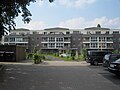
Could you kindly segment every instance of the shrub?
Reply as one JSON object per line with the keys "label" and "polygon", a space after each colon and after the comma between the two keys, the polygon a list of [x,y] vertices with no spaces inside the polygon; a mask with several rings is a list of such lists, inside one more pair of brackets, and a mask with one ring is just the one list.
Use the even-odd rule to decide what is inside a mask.
{"label": "shrub", "polygon": [[37,64],[41,62],[41,58],[39,54],[34,54],[33,59],[35,64]]}
{"label": "shrub", "polygon": [[75,60],[75,58],[76,57],[72,56],[72,60]]}
{"label": "shrub", "polygon": [[83,54],[82,53],[79,57],[80,60],[83,61],[85,60],[85,58]]}
{"label": "shrub", "polygon": [[45,56],[43,56],[45,55],[41,56],[43,60],[45,60]]}
{"label": "shrub", "polygon": [[27,56],[27,59],[33,59],[33,53],[29,53]]}

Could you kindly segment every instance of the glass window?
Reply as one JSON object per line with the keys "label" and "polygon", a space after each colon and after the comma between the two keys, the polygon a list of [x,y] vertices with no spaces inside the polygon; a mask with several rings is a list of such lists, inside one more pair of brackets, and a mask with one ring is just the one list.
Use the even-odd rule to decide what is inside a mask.
{"label": "glass window", "polygon": [[91,37],[91,41],[97,41],[97,37]]}
{"label": "glass window", "polygon": [[23,38],[16,38],[16,42],[23,42]]}
{"label": "glass window", "polygon": [[73,31],[73,34],[79,34],[79,31]]}
{"label": "glass window", "polygon": [[55,37],[49,37],[49,42],[55,42]]}
{"label": "glass window", "polygon": [[55,43],[49,43],[49,47],[51,48],[55,48]]}
{"label": "glass window", "polygon": [[56,38],[56,42],[63,42],[63,38]]}
{"label": "glass window", "polygon": [[109,34],[109,31],[106,31],[106,34]]}
{"label": "glass window", "polygon": [[101,31],[96,31],[96,34],[101,34]]}
{"label": "glass window", "polygon": [[113,31],[113,34],[119,34],[119,31]]}
{"label": "glass window", "polygon": [[63,43],[56,43],[56,48],[63,48]]}
{"label": "glass window", "polygon": [[70,34],[70,32],[66,32],[66,34]]}
{"label": "glass window", "polygon": [[11,37],[10,40],[10,42],[15,42],[15,38],[13,37]]}

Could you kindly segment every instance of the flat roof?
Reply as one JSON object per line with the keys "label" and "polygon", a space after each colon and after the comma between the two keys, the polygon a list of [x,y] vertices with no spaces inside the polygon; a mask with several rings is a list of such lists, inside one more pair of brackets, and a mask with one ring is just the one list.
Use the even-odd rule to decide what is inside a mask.
{"label": "flat roof", "polygon": [[67,28],[56,27],[54,28],[48,28],[43,30],[70,30]]}

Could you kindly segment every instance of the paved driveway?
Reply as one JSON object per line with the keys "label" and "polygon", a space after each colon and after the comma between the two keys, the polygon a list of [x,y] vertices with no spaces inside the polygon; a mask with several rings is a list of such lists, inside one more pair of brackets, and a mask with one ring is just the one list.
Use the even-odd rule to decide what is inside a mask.
{"label": "paved driveway", "polygon": [[26,64],[6,64],[4,70],[2,71],[0,71],[0,90],[120,90],[120,78],[119,78],[105,70],[102,66],[88,66],[90,65],[82,66],[74,66],[76,65],[70,66],[52,66],[48,65],[48,66]]}

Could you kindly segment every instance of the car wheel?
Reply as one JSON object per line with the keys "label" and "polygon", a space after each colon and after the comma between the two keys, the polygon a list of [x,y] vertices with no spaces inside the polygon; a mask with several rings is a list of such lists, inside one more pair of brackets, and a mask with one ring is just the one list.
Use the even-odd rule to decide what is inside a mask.
{"label": "car wheel", "polygon": [[98,61],[95,61],[93,62],[96,67],[98,65]]}

